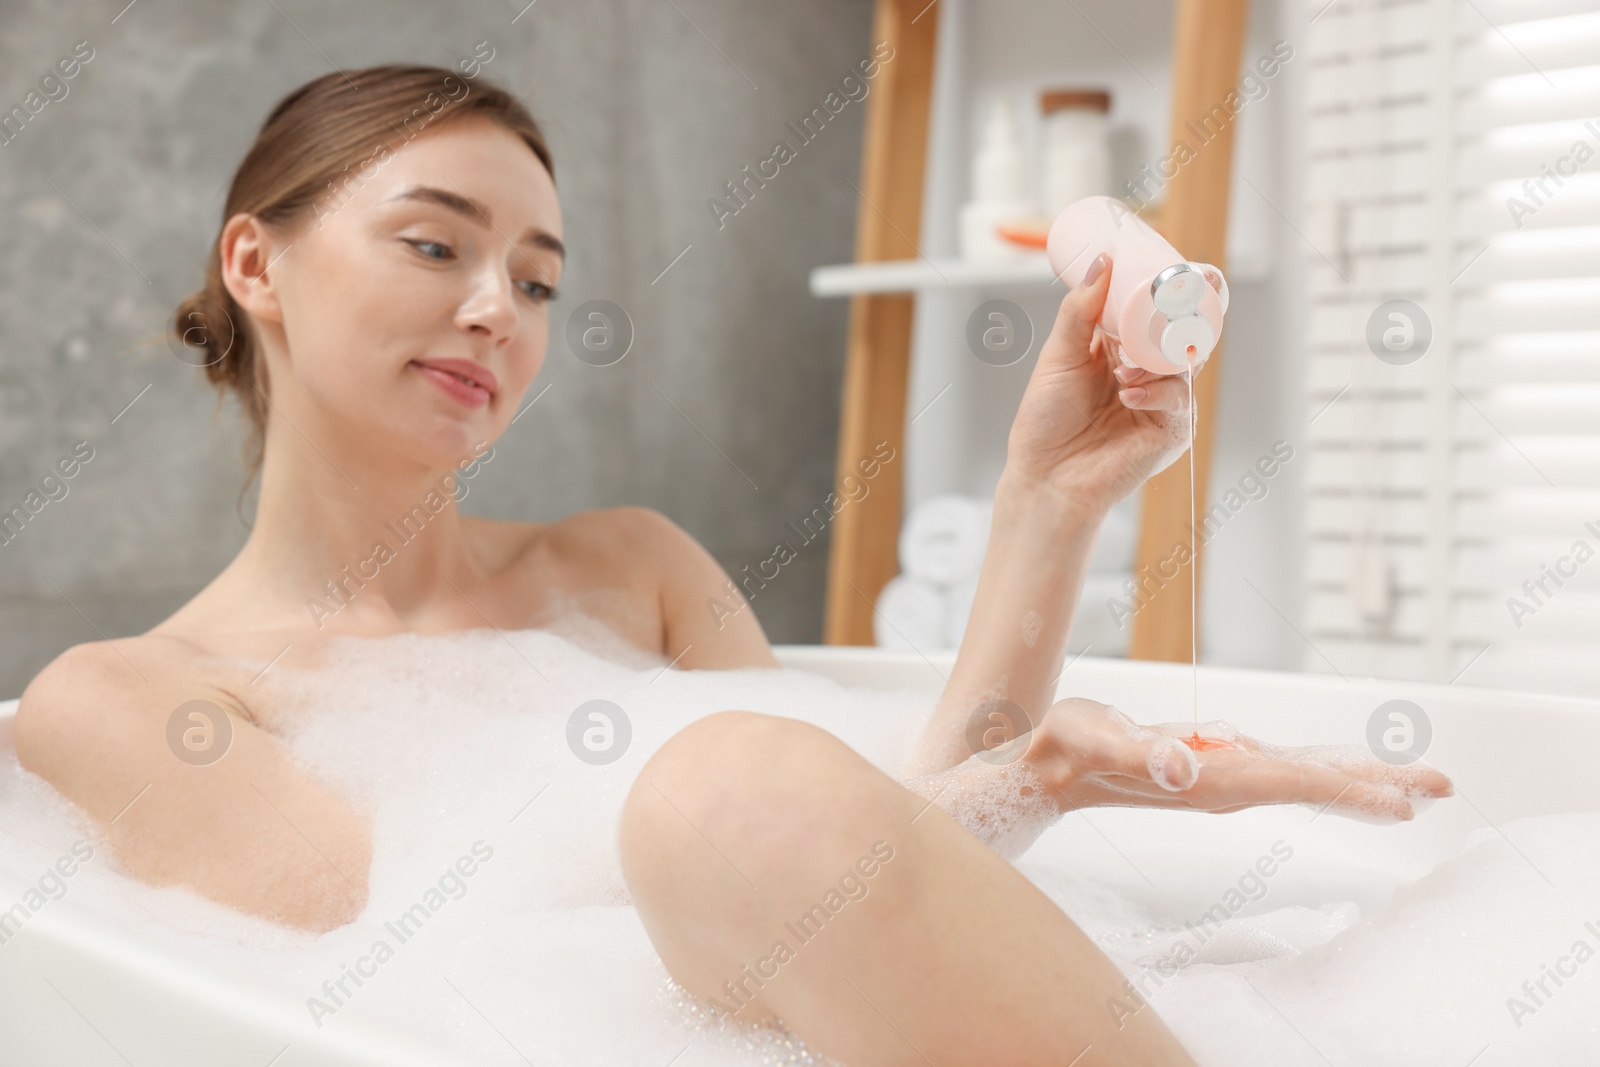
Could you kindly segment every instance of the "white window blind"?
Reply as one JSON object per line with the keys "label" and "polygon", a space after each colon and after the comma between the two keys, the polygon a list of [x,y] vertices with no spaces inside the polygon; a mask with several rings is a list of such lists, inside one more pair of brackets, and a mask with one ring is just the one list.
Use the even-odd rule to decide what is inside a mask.
{"label": "white window blind", "polygon": [[[1305,98],[1303,215],[1306,256],[1308,502],[1304,626],[1307,669],[1593,695],[1600,692],[1600,0],[1307,0],[1310,82]],[[1405,366],[1383,361],[1368,345],[1369,318],[1392,299],[1419,306],[1433,335],[1424,355]],[[1403,344],[1406,316],[1382,319],[1395,344]]]}

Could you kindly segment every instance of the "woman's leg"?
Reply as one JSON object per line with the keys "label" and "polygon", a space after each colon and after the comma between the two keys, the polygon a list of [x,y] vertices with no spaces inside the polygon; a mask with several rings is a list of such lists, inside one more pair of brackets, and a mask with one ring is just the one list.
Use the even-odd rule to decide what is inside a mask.
{"label": "woman's leg", "polygon": [[895,782],[830,734],[803,722],[745,712],[722,712],[684,728],[647,762],[627,799],[621,826],[622,866],[642,921],[669,971],[681,985],[755,1022],[775,1015],[817,1050],[855,1065],[1192,1065],[1192,1061],[1151,1010],[1114,1012],[1111,1001],[1127,1004],[1120,973],[1069,918],[1018,872],[939,809]]}

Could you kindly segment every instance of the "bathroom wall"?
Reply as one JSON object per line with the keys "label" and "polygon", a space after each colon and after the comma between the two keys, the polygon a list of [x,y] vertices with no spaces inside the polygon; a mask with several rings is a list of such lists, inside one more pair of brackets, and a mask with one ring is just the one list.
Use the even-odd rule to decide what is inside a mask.
{"label": "bathroom wall", "polygon": [[[802,5],[711,0],[501,0],[217,3],[206,0],[89,4],[10,0],[0,8],[0,100],[8,110],[82,40],[93,55],[0,152],[0,509],[10,510],[82,440],[94,456],[0,553],[0,696],[10,696],[65,646],[144,631],[200,589],[240,547],[247,532],[235,508],[242,480],[237,419],[162,339],[174,303],[196,285],[229,177],[269,107],[294,85],[331,70],[400,59],[452,65],[486,40],[495,52],[484,73],[521,96],[545,125],[556,161],[570,260],[552,319],[550,354],[531,394],[550,389],[511,429],[465,505],[469,513],[546,522],[585,508],[636,503],[662,510],[704,543],[731,573],[768,557],[787,520],[807,514],[831,488],[847,304],[807,295],[809,268],[852,257],[862,106],[852,101],[738,215],[719,220],[707,204],[746,165],[759,163],[871,48],[869,0],[810,0]],[[819,539],[752,602],[772,641],[819,641],[827,546]],[[637,333],[627,358],[605,369],[580,362],[565,345],[565,320],[580,303],[601,297],[622,306]]]}

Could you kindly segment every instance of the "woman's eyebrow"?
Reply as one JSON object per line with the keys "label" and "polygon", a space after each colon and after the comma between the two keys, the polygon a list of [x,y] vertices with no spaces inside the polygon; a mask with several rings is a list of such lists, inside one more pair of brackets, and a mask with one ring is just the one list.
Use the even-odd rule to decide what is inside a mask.
{"label": "woman's eyebrow", "polygon": [[[491,216],[486,206],[474,199],[458,193],[434,187],[418,185],[406,188],[390,198],[390,202],[406,199],[434,203],[474,221],[480,220],[494,229]],[[559,238],[537,227],[530,227],[519,242],[552,251],[564,258],[564,245]]]}

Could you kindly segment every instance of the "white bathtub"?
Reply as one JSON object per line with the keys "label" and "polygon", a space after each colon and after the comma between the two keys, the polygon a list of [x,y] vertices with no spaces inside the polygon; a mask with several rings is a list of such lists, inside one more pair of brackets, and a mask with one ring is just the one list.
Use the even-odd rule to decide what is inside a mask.
{"label": "white bathtub", "polygon": [[[1337,892],[1373,907],[1398,883],[1419,876],[1455,851],[1465,832],[1523,816],[1600,809],[1600,778],[1592,774],[1593,755],[1600,750],[1600,702],[1452,687],[1222,669],[1201,670],[1201,718],[1227,718],[1248,732],[1288,744],[1360,742],[1373,709],[1389,699],[1410,699],[1431,717],[1434,738],[1426,759],[1452,775],[1459,792],[1407,825],[1378,827],[1292,808],[1259,810],[1223,817],[1128,809],[1103,809],[1058,823],[1035,847],[1083,864],[1131,895],[1159,895],[1178,910],[1203,911],[1213,890],[1189,873],[1196,869],[1247,870],[1265,841],[1291,836],[1299,854],[1313,858],[1276,880],[1274,900],[1326,897],[1328,871],[1346,872]],[[353,1004],[340,1014],[340,1027],[316,1030],[308,1020],[302,993],[244,974],[225,974],[137,937],[75,902],[71,895],[39,911],[0,951],[0,1065],[225,1065],[289,1067],[474,1063]],[[1062,678],[1059,695],[1082,695],[1115,704],[1140,721],[1187,719],[1192,674],[1187,666],[1087,659],[1074,663]],[[954,656],[923,657],[870,649],[780,645],[783,664],[828,675],[845,684],[938,690]],[[0,875],[0,908],[19,900],[24,888]],[[12,703],[0,704],[0,748],[10,747]]]}

